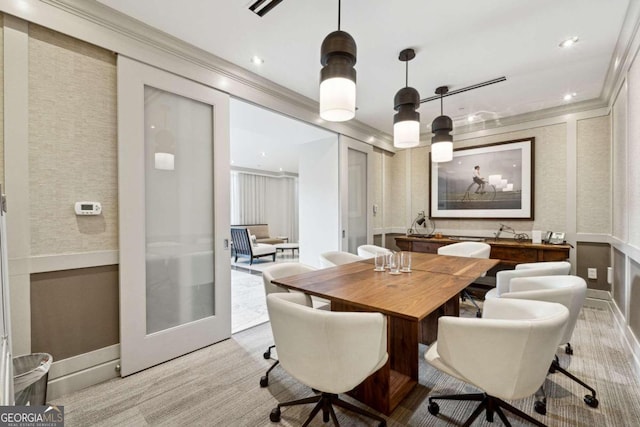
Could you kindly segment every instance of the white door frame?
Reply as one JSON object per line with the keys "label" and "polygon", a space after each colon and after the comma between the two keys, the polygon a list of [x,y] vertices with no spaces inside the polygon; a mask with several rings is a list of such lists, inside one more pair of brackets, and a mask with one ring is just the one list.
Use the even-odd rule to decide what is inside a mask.
{"label": "white door frame", "polygon": [[[231,329],[230,265],[228,244],[230,236],[229,213],[229,96],[198,83],[138,62],[123,56],[118,56],[118,166],[119,190],[120,301],[121,375],[128,375],[230,337]],[[146,332],[145,160],[144,153],[144,84],[199,101],[213,106],[213,170],[215,178],[213,184],[213,235],[215,308],[212,316],[151,334]]]}

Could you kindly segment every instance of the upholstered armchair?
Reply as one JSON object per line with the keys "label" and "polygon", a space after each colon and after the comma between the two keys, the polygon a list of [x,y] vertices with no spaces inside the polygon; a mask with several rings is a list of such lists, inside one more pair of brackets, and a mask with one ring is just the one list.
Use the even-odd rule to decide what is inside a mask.
{"label": "upholstered armchair", "polygon": [[[316,270],[315,268],[304,264],[291,262],[289,263],[279,263],[265,269],[262,274],[263,282],[266,296],[273,293],[286,293],[290,292],[288,289],[277,285],[271,282],[275,279]],[[267,387],[269,383],[269,373],[280,363],[277,359],[260,379],[260,387]],[[265,359],[271,359],[271,352],[275,345],[270,345],[263,355]],[[312,301],[309,295],[301,294],[305,296],[305,305],[312,307]]]}
{"label": "upholstered armchair", "polygon": [[[561,343],[566,345],[565,350],[566,354],[573,354],[573,350],[570,344],[571,338],[576,325],[579,314],[585,300],[587,286],[585,281],[581,277],[569,275],[559,276],[546,276],[515,278],[511,280],[509,292],[501,294],[501,298],[521,299],[554,302],[562,304],[569,310],[570,316]],[[584,402],[589,406],[595,408],[600,403],[596,397],[596,390],[560,366],[559,361],[556,355],[551,363],[550,372],[559,371],[592,392],[584,396]],[[546,414],[546,398],[536,401],[534,408],[540,414]]]}
{"label": "upholstered armchair", "polygon": [[[459,242],[438,248],[438,255],[444,255],[488,259],[491,251],[491,246],[482,242]],[[480,307],[466,290],[463,290],[462,297],[469,299],[476,308],[476,316],[481,317],[482,313]]]}
{"label": "upholstered armchair", "polygon": [[375,245],[360,245],[357,249],[358,256],[365,258],[373,258],[380,253],[385,254],[392,253],[389,249]]}
{"label": "upholstered armchair", "polygon": [[383,418],[340,399],[337,395],[351,390],[384,365],[387,361],[387,332],[386,317],[380,313],[350,312],[336,312],[314,309],[306,306],[306,299],[304,295],[296,293],[275,293],[267,295],[267,304],[274,338],[281,366],[298,381],[320,392],[313,396],[279,404],[271,411],[270,420],[277,423],[280,419],[282,407],[310,403],[317,403],[303,425],[307,425],[321,410],[324,422],[331,420],[338,425],[334,407],[339,407],[376,420],[381,427],[386,426],[386,422]]}
{"label": "upholstered armchair", "polygon": [[322,268],[327,268],[363,260],[364,258],[360,256],[352,254],[348,252],[336,251],[331,251],[320,254],[320,263]]}
{"label": "upholstered armchair", "polygon": [[234,262],[237,262],[239,255],[250,257],[250,265],[252,264],[254,259],[266,256],[272,256],[274,263],[276,256],[276,247],[270,244],[260,243],[252,243],[248,228],[231,228],[231,236],[235,258]]}
{"label": "upholstered armchair", "polygon": [[569,318],[569,310],[562,304],[537,301],[506,299],[491,299],[486,301],[482,318],[463,318],[447,316],[439,317],[437,341],[431,345],[425,355],[427,362],[439,370],[480,389],[482,393],[430,396],[428,409],[431,414],[438,416],[440,409],[435,400],[481,401],[464,425],[469,426],[484,410],[487,421],[492,422],[496,413],[505,425],[510,425],[504,413],[503,409],[536,425],[544,427],[542,423],[503,400],[520,399],[534,394],[545,381],[549,365],[562,338]]}
{"label": "upholstered armchair", "polygon": [[498,298],[502,293],[509,292],[510,288],[510,283],[513,278],[522,277],[548,276],[557,275],[568,275],[571,270],[571,266],[570,262],[561,261],[557,262],[549,262],[527,263],[517,265],[514,270],[507,270],[499,271],[496,275],[496,287],[485,294],[485,299]]}

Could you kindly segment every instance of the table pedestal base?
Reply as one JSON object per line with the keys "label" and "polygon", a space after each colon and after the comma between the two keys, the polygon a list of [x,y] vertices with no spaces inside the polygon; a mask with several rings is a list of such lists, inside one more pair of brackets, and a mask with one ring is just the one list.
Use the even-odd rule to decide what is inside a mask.
{"label": "table pedestal base", "polygon": [[[388,349],[389,359],[385,365],[349,393],[353,397],[385,415],[390,415],[399,404],[411,391],[418,382],[418,373],[419,361],[416,356],[419,342],[429,344],[435,341],[437,337],[437,318],[443,315],[459,316],[459,299],[456,295],[421,321],[412,320],[400,317],[388,316]],[[347,303],[332,301],[332,311],[366,311],[358,307]]]}

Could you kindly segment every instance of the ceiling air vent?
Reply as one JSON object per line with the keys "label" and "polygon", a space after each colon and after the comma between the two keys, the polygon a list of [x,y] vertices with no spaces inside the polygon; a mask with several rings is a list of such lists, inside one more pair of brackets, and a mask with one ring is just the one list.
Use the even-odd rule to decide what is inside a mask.
{"label": "ceiling air vent", "polygon": [[283,1],[281,0],[257,0],[249,6],[250,10],[255,13],[259,16],[262,17],[280,3]]}

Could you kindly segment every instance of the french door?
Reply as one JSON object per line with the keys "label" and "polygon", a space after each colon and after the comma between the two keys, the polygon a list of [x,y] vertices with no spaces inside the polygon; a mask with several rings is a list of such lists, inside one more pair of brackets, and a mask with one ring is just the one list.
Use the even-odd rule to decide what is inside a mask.
{"label": "french door", "polygon": [[125,376],[227,338],[231,336],[230,268],[228,248],[229,230],[229,97],[211,88],[123,57],[118,57],[118,147],[119,189],[121,374]]}

